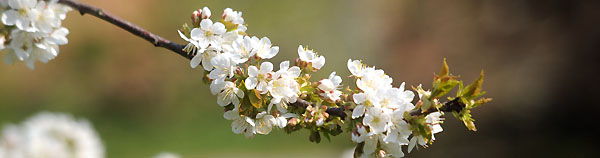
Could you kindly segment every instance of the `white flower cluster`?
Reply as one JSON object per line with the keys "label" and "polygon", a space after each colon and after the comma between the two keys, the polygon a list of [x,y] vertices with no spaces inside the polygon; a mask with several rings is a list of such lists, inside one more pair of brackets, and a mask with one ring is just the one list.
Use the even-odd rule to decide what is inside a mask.
{"label": "white flower cluster", "polygon": [[42,112],[25,121],[22,125],[9,125],[5,126],[0,137],[0,158],[104,158],[104,148],[97,134],[87,120],[74,120],[70,115]]}
{"label": "white flower cluster", "polygon": [[0,50],[5,49],[9,52],[4,56],[6,63],[11,64],[17,61],[24,61],[29,68],[33,70],[35,61],[39,61],[45,63],[55,58],[59,52],[59,45],[63,45],[68,43],[66,36],[69,32],[67,29],[61,26],[61,21],[66,18],[66,13],[72,9],[70,7],[57,3],[57,0],[0,0],[0,8],[2,25],[0,36]]}
{"label": "white flower cluster", "polygon": [[[383,150],[384,155],[388,157],[403,157],[404,155],[401,149],[401,145],[410,145],[414,147],[414,141],[410,142],[408,139],[412,132],[408,123],[403,118],[405,112],[412,110],[415,106],[411,103],[414,96],[413,92],[405,89],[405,82],[398,88],[392,87],[392,78],[385,74],[383,70],[372,67],[367,67],[358,60],[348,60],[347,66],[352,75],[356,77],[356,84],[361,92],[353,95],[353,99],[357,106],[353,109],[352,118],[355,119],[363,117],[362,125],[357,125],[357,131],[352,133],[352,141],[359,143],[364,142],[363,157],[369,157],[382,153],[377,151]],[[427,116],[431,118],[433,123],[436,116],[439,122],[439,115],[431,114]],[[424,145],[424,141],[420,141],[419,144]],[[437,126],[441,130],[441,127]]]}
{"label": "white flower cluster", "polygon": [[[208,77],[211,81],[210,87],[212,94],[218,96],[217,103],[221,106],[235,105],[233,109],[225,113],[224,117],[229,120],[233,120],[232,127],[233,132],[237,134],[244,133],[248,138],[258,134],[267,134],[275,127],[284,128],[287,124],[287,118],[296,117],[296,114],[288,113],[287,106],[298,99],[300,92],[298,80],[302,71],[300,67],[290,65],[290,61],[284,61],[279,64],[279,70],[274,72],[274,65],[270,62],[261,60],[272,58],[278,54],[280,47],[272,45],[270,39],[266,37],[247,36],[245,32],[247,30],[242,17],[242,13],[228,8],[224,10],[221,22],[214,22],[210,19],[211,11],[206,7],[193,12],[192,21],[198,21],[197,28],[190,29],[188,38],[187,33],[179,31],[181,38],[188,42],[184,50],[195,55],[190,62],[191,67],[195,68],[200,65],[209,72]],[[269,98],[268,108],[257,108],[255,112],[250,114],[240,110],[240,101],[247,95],[261,95]],[[331,100],[339,100],[341,92],[337,90],[341,82],[341,78],[333,73],[329,79],[322,80],[320,88],[323,92],[322,96]],[[313,51],[299,46],[298,51],[300,60],[311,64],[314,69],[319,69],[325,64],[325,57],[316,55]],[[241,64],[249,65],[246,70]],[[277,111],[272,111],[274,105]]]}

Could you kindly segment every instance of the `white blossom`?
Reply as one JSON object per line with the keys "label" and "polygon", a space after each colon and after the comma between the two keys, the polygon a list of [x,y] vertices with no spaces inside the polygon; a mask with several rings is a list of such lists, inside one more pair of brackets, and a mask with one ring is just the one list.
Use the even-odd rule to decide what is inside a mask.
{"label": "white blossom", "polygon": [[6,10],[2,9],[1,21],[4,25],[17,27],[7,29],[10,33],[10,39],[4,39],[11,42],[3,45],[7,51],[4,58],[7,64],[11,64],[17,61],[24,61],[30,69],[34,69],[34,62],[39,61],[45,63],[55,58],[58,54],[59,50],[58,46],[63,45],[68,43],[66,36],[69,32],[66,28],[61,27],[61,21],[66,18],[66,13],[72,9],[62,4],[58,4],[56,0],[49,1],[27,0],[3,0],[2,3]]}
{"label": "white blossom", "polygon": [[5,127],[2,138],[0,141],[0,148],[6,151],[0,157],[15,158],[46,158],[50,157],[89,158],[104,158],[104,148],[93,128],[86,120],[75,120],[68,115],[43,112],[25,121],[21,126],[9,126]]}
{"label": "white blossom", "polygon": [[385,132],[388,128],[388,124],[391,120],[389,114],[385,112],[385,111],[378,107],[371,107],[369,108],[368,108],[364,118],[363,119],[363,124],[366,126],[370,127],[371,132],[379,134]]}
{"label": "white blossom", "polygon": [[225,112],[224,117],[228,120],[233,120],[232,125],[232,130],[235,134],[239,134],[243,133],[247,138],[249,138],[253,137],[256,133],[255,125],[255,121],[251,118],[246,116],[241,116],[238,111],[237,108],[233,108],[235,109]]}
{"label": "white blossom", "polygon": [[226,53],[220,53],[222,54],[218,54],[210,60],[211,64],[215,69],[210,72],[208,77],[211,79],[221,79],[230,78],[234,76],[234,72],[237,67],[236,65],[241,62],[241,59],[240,59],[236,56],[232,54]]}
{"label": "white blossom", "polygon": [[370,67],[366,68],[363,72],[363,77],[358,79],[357,79],[356,83],[357,87],[363,91],[376,91],[380,89],[388,88],[392,87],[391,83],[393,82],[393,79],[387,75],[385,73],[383,70],[377,69]]}
{"label": "white blossom", "polygon": [[352,114],[352,118],[354,119],[360,117],[364,115],[368,107],[379,107],[379,103],[378,99],[375,95],[374,93],[359,93],[357,94],[353,94],[353,96],[352,96],[354,101],[357,105],[354,109]]}
{"label": "white blossom", "polygon": [[154,158],[180,158],[180,155],[174,153],[168,152],[162,152],[154,156]]}
{"label": "white blossom", "polygon": [[272,76],[273,64],[269,62],[264,62],[260,64],[260,69],[259,69],[255,66],[249,66],[248,69],[248,73],[249,77],[245,79],[245,84],[247,89],[254,89],[258,90],[262,94],[266,94],[268,91],[268,83],[270,79]]}
{"label": "white blossom", "polygon": [[332,72],[329,76],[329,78],[320,80],[319,83],[318,87],[321,91],[320,96],[321,96],[329,100],[334,102],[339,100],[342,93],[339,89],[342,80],[340,76],[337,76],[335,72]]}
{"label": "white blossom", "polygon": [[5,36],[1,35],[0,36],[0,50],[3,50],[5,48],[5,44],[6,40]]}
{"label": "white blossom", "polygon": [[273,78],[291,78],[293,79],[299,77],[299,76],[301,72],[300,68],[296,66],[289,67],[290,64],[289,61],[284,61],[280,63],[280,70],[279,70],[275,73]]}
{"label": "white blossom", "polygon": [[269,103],[268,107],[268,111],[271,111],[272,107],[275,105],[278,111],[282,113],[287,113],[288,104],[287,102],[289,101],[284,101],[278,100],[278,102],[273,102],[273,100]]}
{"label": "white blossom", "polygon": [[190,33],[191,39],[196,41],[199,47],[199,49],[203,48],[207,48],[210,45],[218,47],[221,47],[222,37],[222,36],[226,31],[225,27],[222,23],[218,22],[214,23],[209,19],[203,19],[200,23],[200,28],[196,28],[192,29]]}
{"label": "white blossom", "polygon": [[312,51],[314,50],[309,50],[306,48],[302,47],[302,45],[301,44],[298,48],[298,52],[300,60],[310,63],[311,63],[312,67],[316,69],[321,69],[322,67],[325,63],[325,57],[317,55],[318,54]]}
{"label": "white blossom", "polygon": [[29,32],[33,32],[37,30],[33,24],[33,15],[35,11],[38,0],[8,0],[8,4],[11,9],[5,11],[2,15],[2,23],[9,26],[16,25],[18,29],[23,30]]}
{"label": "white blossom", "polygon": [[15,60],[25,61],[25,62],[29,68],[33,69],[35,61],[39,61],[45,63],[55,58],[58,54],[59,50],[58,45],[63,45],[68,43],[66,36],[69,32],[66,28],[58,28],[50,34],[43,33],[39,32],[29,32],[18,30],[16,29],[12,31],[11,36],[12,41],[11,41],[9,46],[10,48],[9,52],[6,54],[5,59],[7,63],[11,63]]}
{"label": "white blossom", "polygon": [[243,26],[240,24],[244,24],[244,19],[242,17],[242,12],[234,11],[230,8],[226,8],[223,13],[222,16],[223,20],[226,22],[232,22],[234,24],[238,24],[238,26]]}
{"label": "white blossom", "polygon": [[273,126],[276,121],[275,117],[274,117],[266,112],[267,111],[265,111],[258,113],[256,116],[256,123],[255,121],[256,127],[256,133],[265,135],[269,133],[272,129]]}
{"label": "white blossom", "polygon": [[363,72],[366,67],[366,65],[362,64],[361,61],[357,60],[354,60],[348,59],[347,64],[348,70],[350,71],[352,75],[359,78],[363,76]]}
{"label": "white blossom", "polygon": [[236,55],[241,59],[245,61],[252,57],[256,54],[256,51],[254,51],[257,41],[258,43],[258,39],[259,38],[255,37],[243,36],[245,37],[240,37],[234,41],[233,40],[232,46],[232,50],[229,52]]}
{"label": "white blossom", "polygon": [[243,98],[244,94],[244,92],[238,88],[236,86],[234,82],[228,81],[218,80],[214,80],[211,84],[211,92],[214,94],[219,93],[217,97],[218,97],[217,103],[221,106],[226,106],[232,103],[236,106],[239,105],[239,98]]}
{"label": "white blossom", "polygon": [[[434,112],[429,114],[424,118],[426,119],[425,123],[432,129],[431,134],[431,141],[435,140],[434,134],[438,133],[443,131],[443,130],[440,124],[443,119],[441,118],[442,114],[439,112]],[[423,137],[424,136],[418,135],[420,136],[413,136],[409,142],[408,151],[410,153],[414,147],[418,144],[422,146],[426,145],[426,143],[427,143]]]}
{"label": "white blossom", "polygon": [[284,113],[286,114],[279,115],[279,116],[275,118],[274,123],[277,127],[282,128],[286,127],[287,123],[287,118],[297,117],[297,115],[293,113]]}
{"label": "white blossom", "polygon": [[277,55],[277,54],[279,51],[279,47],[277,46],[272,46],[271,42],[268,37],[263,37],[257,42],[255,47],[253,51],[257,56],[263,59],[268,59],[272,58]]}
{"label": "white blossom", "polygon": [[300,75],[300,69],[296,66],[289,68],[289,61],[285,61],[280,64],[280,70],[275,73],[273,80],[269,81],[268,89],[270,93],[273,98],[271,101],[272,103],[276,104],[283,100],[292,103],[296,102],[299,92],[299,86],[295,79]]}

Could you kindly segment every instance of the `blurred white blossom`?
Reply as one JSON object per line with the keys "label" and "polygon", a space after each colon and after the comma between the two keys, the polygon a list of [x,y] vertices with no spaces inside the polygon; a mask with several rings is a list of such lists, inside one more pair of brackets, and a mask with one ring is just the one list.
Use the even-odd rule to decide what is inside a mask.
{"label": "blurred white blossom", "polygon": [[85,120],[74,120],[70,115],[56,113],[42,112],[26,120],[23,124],[18,126],[14,125],[9,125],[4,127],[0,141],[0,157],[13,158],[100,158],[104,158],[104,148],[97,134],[89,122]]}

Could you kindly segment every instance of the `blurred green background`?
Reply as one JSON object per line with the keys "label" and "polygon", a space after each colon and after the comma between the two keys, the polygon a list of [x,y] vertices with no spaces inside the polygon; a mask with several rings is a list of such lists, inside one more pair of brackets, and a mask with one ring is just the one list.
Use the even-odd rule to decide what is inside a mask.
{"label": "blurred green background", "polygon": [[[215,21],[226,7],[242,12],[250,34],[269,37],[274,45],[280,46],[279,55],[270,61],[275,63],[296,58],[298,44],[307,45],[327,58],[326,66],[316,74],[314,78],[326,77],[331,71],[337,71],[340,76],[347,76],[346,62],[348,58],[363,59],[364,63],[384,69],[395,80],[394,85],[398,86],[403,82],[415,86],[421,83],[427,88],[431,87],[432,73],[438,71],[443,57],[447,59],[453,73],[460,75],[467,82],[474,81],[482,68],[486,70],[484,88],[494,101],[473,112],[479,131],[470,133],[457,119],[448,118],[444,125],[444,132],[436,135],[437,141],[427,149],[414,151],[407,157],[591,157],[600,156],[596,141],[598,130],[591,121],[596,119],[594,113],[600,109],[590,96],[597,94],[598,85],[590,83],[600,80],[595,69],[599,67],[597,61],[600,13],[597,1],[569,1],[551,0],[540,2],[531,0],[485,1],[425,1],[411,0],[389,1],[319,1],[278,1],[182,0],[167,1],[153,0],[80,0],[86,3],[97,6],[166,38],[183,43],[176,31],[183,23],[188,22],[192,11],[207,6],[211,9]],[[99,19],[72,11],[62,25],[70,29],[69,44],[61,47],[60,56],[46,64],[37,63],[35,71],[29,70],[24,64],[0,65],[0,123],[17,123],[40,111],[68,112],[80,118],[87,118],[94,124],[106,147],[107,157],[148,158],[164,150],[176,153],[186,157],[337,157],[354,146],[347,133],[317,144],[308,142],[308,132],[299,132],[288,135],[279,130],[266,136],[260,135],[250,140],[232,133],[230,123],[222,117],[223,109],[216,104],[216,97],[211,95],[207,85],[202,84],[202,70],[190,68],[187,60],[165,49],[154,47],[145,41]]]}

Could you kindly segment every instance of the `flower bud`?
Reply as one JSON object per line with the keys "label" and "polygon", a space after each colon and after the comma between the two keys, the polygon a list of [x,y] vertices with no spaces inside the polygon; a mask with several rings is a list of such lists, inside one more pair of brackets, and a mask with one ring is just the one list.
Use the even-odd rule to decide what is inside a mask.
{"label": "flower bud", "polygon": [[199,26],[201,19],[201,10],[195,10],[192,14],[191,18],[192,20],[193,26],[195,27],[199,27]]}
{"label": "flower bud", "polygon": [[386,157],[386,152],[383,150],[379,150],[378,155],[378,157],[382,157],[380,158]]}
{"label": "flower bud", "polygon": [[298,124],[299,122],[300,124],[300,120],[299,120],[296,118],[290,118],[288,121],[288,125],[290,126],[294,126]]}
{"label": "flower bud", "polygon": [[202,7],[201,14],[202,19],[207,19],[211,17],[211,12],[209,8],[208,7],[204,7],[203,9]]}

